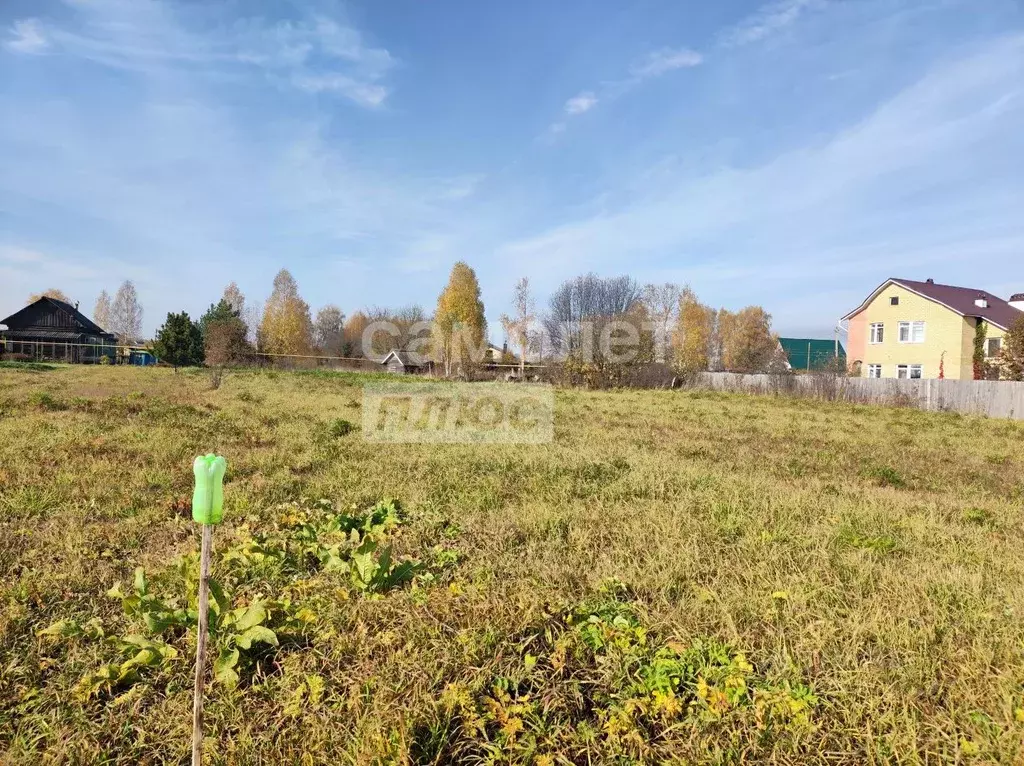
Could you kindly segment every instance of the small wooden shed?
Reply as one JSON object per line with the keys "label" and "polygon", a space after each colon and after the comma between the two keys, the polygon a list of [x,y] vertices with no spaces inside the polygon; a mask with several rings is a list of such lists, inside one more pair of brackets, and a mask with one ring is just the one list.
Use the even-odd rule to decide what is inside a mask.
{"label": "small wooden shed", "polygon": [[404,351],[392,350],[380,361],[388,372],[400,374],[420,373],[428,371],[429,367],[429,363],[421,360],[419,355]]}

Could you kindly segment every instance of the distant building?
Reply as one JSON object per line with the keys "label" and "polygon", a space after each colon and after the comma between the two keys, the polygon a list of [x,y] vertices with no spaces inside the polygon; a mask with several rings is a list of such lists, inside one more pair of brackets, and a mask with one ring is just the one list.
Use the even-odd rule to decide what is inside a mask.
{"label": "distant building", "polygon": [[424,361],[418,361],[420,357],[405,351],[392,350],[380,361],[387,371],[401,374],[425,372],[429,370],[429,363]]}
{"label": "distant building", "polygon": [[849,320],[848,351],[851,363],[860,365],[861,376],[880,378],[936,378],[973,379],[974,342],[978,324],[984,323],[986,335],[984,347],[985,358],[992,359],[999,355],[1006,331],[1024,314],[1024,295],[1015,295],[1008,301],[982,290],[934,283],[934,280],[918,281],[890,278],[872,292],[862,304],[842,319]]}
{"label": "distant building", "polygon": [[797,372],[804,371],[819,371],[827,369],[845,371],[846,367],[846,353],[841,343],[838,346],[838,366],[836,362],[836,353],[837,345],[834,339],[780,338],[779,343],[785,356],[789,369]]}
{"label": "distant building", "polygon": [[42,297],[19,311],[0,321],[0,344],[5,356],[26,356],[32,359],[78,363],[96,363],[106,356],[113,363],[116,353],[116,337],[94,323],[74,306],[51,297]]}
{"label": "distant building", "polygon": [[510,364],[517,365],[519,361],[518,357],[509,350],[507,342],[501,348],[492,343],[488,343],[484,351],[483,362],[484,366],[491,366],[503,364]]}

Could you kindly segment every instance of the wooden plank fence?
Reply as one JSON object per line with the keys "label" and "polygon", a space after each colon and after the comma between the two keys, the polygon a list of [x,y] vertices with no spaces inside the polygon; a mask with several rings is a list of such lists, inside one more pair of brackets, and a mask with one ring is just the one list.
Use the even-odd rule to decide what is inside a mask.
{"label": "wooden plank fence", "polygon": [[1024,382],[935,379],[875,379],[820,375],[781,375],[759,374],[748,375],[720,372],[700,373],[692,383],[693,387],[727,391],[740,391],[768,394],[784,394],[852,402],[910,406],[932,411],[948,411],[1024,420]]}

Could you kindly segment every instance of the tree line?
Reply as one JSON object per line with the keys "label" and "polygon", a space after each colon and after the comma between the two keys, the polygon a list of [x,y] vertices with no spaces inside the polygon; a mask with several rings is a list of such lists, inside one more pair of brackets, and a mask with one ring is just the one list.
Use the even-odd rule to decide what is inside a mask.
{"label": "tree line", "polygon": [[[770,314],[755,305],[735,312],[703,305],[691,289],[670,283],[639,285],[631,276],[605,277],[587,274],[568,279],[551,295],[545,312],[538,313],[528,277],[519,279],[512,290],[512,314],[502,314],[500,322],[507,340],[502,361],[524,373],[528,359],[545,366],[561,365],[573,379],[615,382],[632,368],[657,363],[671,365],[683,373],[720,368],[751,372],[769,369],[778,359],[778,339],[772,332]],[[281,270],[253,329],[253,312],[248,312],[244,297],[233,282],[226,289],[223,297],[195,322],[186,313],[170,314],[157,334],[153,348],[160,358],[175,365],[200,364],[221,365],[242,363],[257,355],[286,358],[323,357],[379,360],[391,350],[402,350],[433,364],[443,376],[464,375],[486,360],[488,329],[479,281],[473,269],[464,262],[455,263],[431,315],[417,305],[393,309],[376,307],[360,310],[347,317],[337,305],[326,305],[313,315],[290,272]]]}
{"label": "tree line", "polygon": [[[641,285],[630,276],[601,277],[589,272],[566,280],[550,295],[545,312],[538,312],[528,277],[519,278],[512,290],[512,314],[503,314],[499,320],[508,343],[500,360],[524,374],[527,363],[560,367],[570,380],[614,384],[638,368],[658,364],[684,375],[705,371],[768,372],[785,369],[785,361],[768,312],[757,304],[734,310],[704,304],[691,287],[668,283]],[[487,351],[488,330],[478,277],[468,263],[456,262],[430,316],[421,306],[361,309],[348,316],[335,304],[326,305],[313,314],[289,271],[283,268],[274,278],[271,294],[264,305],[250,304],[233,281],[218,300],[196,321],[185,312],[169,313],[152,346],[159,358],[176,366],[206,364],[217,366],[243,364],[261,355],[268,359],[314,357],[378,360],[392,350],[402,350],[433,364],[443,376],[463,375],[483,362]],[[140,342],[143,312],[133,282],[125,281],[112,299],[104,289],[93,310],[96,322],[126,343]],[[1006,336],[1000,361],[1001,374],[1009,379],[1024,380],[1024,317]],[[71,302],[59,289],[40,294]]]}
{"label": "tree line", "polygon": [[[589,273],[565,281],[550,297],[546,313],[538,314],[528,278],[523,277],[513,286],[512,315],[502,315],[500,322],[510,347],[503,360],[524,371],[528,359],[548,365],[558,362],[582,373],[609,375],[633,365],[663,362],[687,371],[726,367],[753,371],[766,367],[776,344],[770,328],[770,316],[757,306],[734,313],[701,305],[691,289],[670,284],[640,286],[629,276],[603,278]],[[461,374],[482,361],[487,345],[487,323],[477,275],[467,263],[456,262],[430,316],[418,304],[395,309],[376,307],[359,310],[348,316],[335,304],[325,305],[313,315],[287,268],[275,275],[271,294],[263,306],[249,305],[235,282],[229,283],[220,299],[196,321],[186,312],[171,312],[157,332],[152,348],[160,359],[176,366],[241,364],[257,357],[337,357],[353,359],[379,359],[392,349],[414,352],[431,361],[443,375]],[[114,333],[121,343],[140,343],[143,312],[134,283],[125,281],[113,298],[103,289],[92,312],[96,323]],[[61,290],[51,289],[29,300],[45,295],[71,302]]]}

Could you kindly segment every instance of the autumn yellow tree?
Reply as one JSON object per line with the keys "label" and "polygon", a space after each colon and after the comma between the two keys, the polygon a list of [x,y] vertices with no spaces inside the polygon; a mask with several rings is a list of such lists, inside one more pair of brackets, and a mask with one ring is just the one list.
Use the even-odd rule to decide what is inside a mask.
{"label": "autumn yellow tree", "polygon": [[464,372],[471,362],[478,362],[482,358],[486,333],[486,322],[479,284],[475,272],[465,263],[460,261],[454,265],[447,285],[438,300],[433,329],[435,359],[441,363],[447,377],[457,367]]}
{"label": "autumn yellow tree", "polygon": [[356,357],[367,358],[366,353],[370,349],[363,349],[362,344],[364,331],[371,321],[364,311],[356,311],[348,317],[344,324],[343,336],[344,342],[343,355],[347,357]]}
{"label": "autumn yellow tree", "polygon": [[64,292],[56,288],[50,288],[40,293],[32,294],[29,298],[27,303],[31,304],[43,297],[48,297],[67,303],[72,304],[73,302]]}
{"label": "autumn yellow tree", "polygon": [[717,312],[711,341],[710,364],[710,369],[718,371],[725,370],[733,371],[733,349],[735,344],[734,337],[738,327],[738,321],[737,314],[725,308],[720,308]]}
{"label": "autumn yellow tree", "polygon": [[310,355],[312,346],[312,323],[309,306],[299,295],[297,284],[292,275],[286,269],[282,269],[275,278],[271,295],[265,305],[260,330],[260,341],[265,353],[287,355]]}
{"label": "autumn yellow tree", "polygon": [[716,313],[714,309],[700,302],[696,293],[687,285],[680,293],[677,326],[673,336],[674,360],[676,366],[682,373],[690,373],[708,370],[711,362],[712,345],[716,331]]}
{"label": "autumn yellow tree", "polygon": [[735,313],[721,312],[727,315],[724,322],[720,314],[723,365],[726,370],[748,373],[766,371],[778,347],[778,338],[771,332],[771,317],[761,306],[749,306]]}

